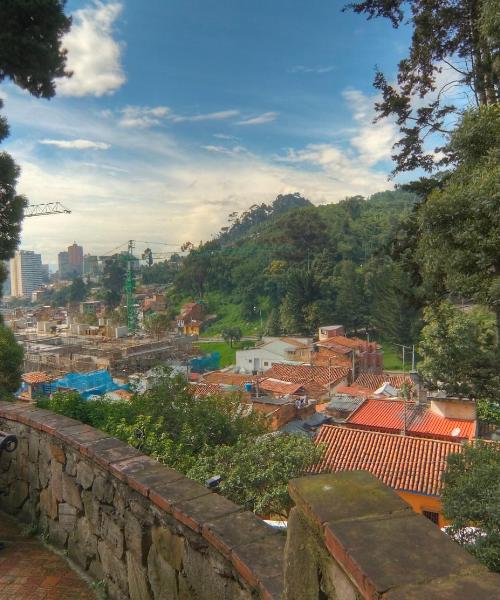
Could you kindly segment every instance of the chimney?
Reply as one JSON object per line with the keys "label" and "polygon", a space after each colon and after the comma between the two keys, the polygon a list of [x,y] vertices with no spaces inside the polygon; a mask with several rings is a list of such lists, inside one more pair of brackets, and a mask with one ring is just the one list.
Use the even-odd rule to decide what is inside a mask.
{"label": "chimney", "polygon": [[409,375],[415,387],[416,395],[416,404],[426,404],[427,398],[427,393],[422,381],[422,379],[417,371],[410,371]]}

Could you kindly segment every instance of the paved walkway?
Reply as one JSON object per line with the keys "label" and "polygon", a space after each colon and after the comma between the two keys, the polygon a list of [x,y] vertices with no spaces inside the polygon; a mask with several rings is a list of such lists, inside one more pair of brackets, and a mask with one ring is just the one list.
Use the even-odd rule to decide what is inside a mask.
{"label": "paved walkway", "polygon": [[6,543],[6,547],[0,551],[0,600],[95,600],[95,594],[81,578],[74,572],[63,558],[53,553],[36,538],[23,535],[20,526],[14,521],[0,513],[0,539]]}

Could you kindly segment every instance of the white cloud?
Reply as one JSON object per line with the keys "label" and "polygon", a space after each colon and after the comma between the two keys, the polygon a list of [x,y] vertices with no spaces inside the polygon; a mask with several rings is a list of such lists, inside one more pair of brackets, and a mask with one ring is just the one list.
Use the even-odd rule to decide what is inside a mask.
{"label": "white cloud", "polygon": [[227,134],[217,133],[212,135],[214,136],[213,137],[224,140],[237,140],[238,138],[236,136]]}
{"label": "white cloud", "polygon": [[268,123],[273,121],[277,118],[278,114],[277,112],[267,112],[254,117],[248,118],[242,120],[237,122],[238,125],[258,125]]}
{"label": "white cloud", "polygon": [[110,148],[110,144],[83,139],[65,140],[43,139],[38,143],[46,145],[52,145],[60,148],[67,149],[75,149],[80,150],[89,149],[106,150]]}
{"label": "white cloud", "polygon": [[297,65],[288,70],[289,73],[295,73],[318,74],[323,74],[328,73],[334,70],[336,68],[332,65],[320,66],[321,65],[309,67],[302,65]]}
{"label": "white cloud", "polygon": [[169,108],[165,106],[150,107],[128,106],[120,111],[122,116],[119,121],[119,125],[123,127],[134,127],[145,128],[161,124],[163,118],[167,116],[170,112]]}
{"label": "white cloud", "polygon": [[356,149],[359,154],[359,160],[368,165],[374,165],[380,161],[391,159],[392,148],[398,137],[398,129],[393,120],[389,119],[373,122],[375,116],[374,105],[376,98],[365,95],[360,90],[348,89],[343,92],[343,96],[353,114],[354,119],[358,125],[355,132],[350,139],[351,146]]}
{"label": "white cloud", "polygon": [[239,156],[242,154],[248,154],[248,150],[244,146],[238,145],[234,146],[231,148],[219,145],[205,145],[200,147],[207,151],[212,153],[223,154],[229,156]]}
{"label": "white cloud", "polygon": [[63,40],[63,44],[68,52],[67,68],[74,73],[71,78],[63,78],[58,81],[57,89],[59,94],[69,96],[100,96],[113,93],[125,83],[126,79],[121,62],[123,44],[116,41],[113,37],[113,27],[116,20],[122,11],[123,5],[119,2],[104,3],[96,0],[93,4],[87,7],[76,11],[73,15],[73,24],[70,30]]}
{"label": "white cloud", "polygon": [[225,111],[220,111],[203,114],[191,115],[192,116],[173,115],[171,118],[172,121],[176,123],[185,122],[192,122],[209,121],[213,120],[217,121],[224,120],[239,116],[240,112],[237,110],[223,110]]}

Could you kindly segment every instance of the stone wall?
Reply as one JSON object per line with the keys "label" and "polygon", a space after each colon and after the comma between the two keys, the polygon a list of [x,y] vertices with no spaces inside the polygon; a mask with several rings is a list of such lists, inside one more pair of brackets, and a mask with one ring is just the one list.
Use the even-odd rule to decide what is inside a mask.
{"label": "stone wall", "polygon": [[201,485],[162,465],[125,444],[77,421],[46,411],[27,406],[0,403],[0,429],[14,433],[19,437],[19,448],[13,453],[4,452],[0,458],[0,487],[5,493],[0,499],[0,507],[26,523],[36,523],[52,544],[61,549],[96,581],[104,582],[110,599],[153,600],[247,600],[259,598],[279,599],[282,587],[282,564],[285,536],[270,528],[255,516]]}
{"label": "stone wall", "polygon": [[127,600],[354,600],[366,599],[409,600],[474,600],[499,597],[500,576],[490,573],[422,515],[418,515],[391,490],[366,471],[304,477],[290,482],[290,493],[296,505],[290,513],[287,537],[272,529],[254,515],[115,439],[78,421],[30,406],[0,402],[0,429],[18,435],[19,447],[13,454],[3,452],[0,461],[0,507],[26,523],[36,523],[52,543],[62,550],[95,580],[104,582],[110,599]]}

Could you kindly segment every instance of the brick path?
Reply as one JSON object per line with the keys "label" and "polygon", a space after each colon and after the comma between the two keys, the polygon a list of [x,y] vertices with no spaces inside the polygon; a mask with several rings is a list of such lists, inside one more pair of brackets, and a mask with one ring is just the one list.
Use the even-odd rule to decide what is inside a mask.
{"label": "brick path", "polygon": [[0,513],[0,540],[6,542],[6,547],[0,551],[0,600],[95,600],[96,595],[80,577],[74,572],[63,558],[53,553],[34,537],[24,536],[21,531],[21,527],[14,521]]}

